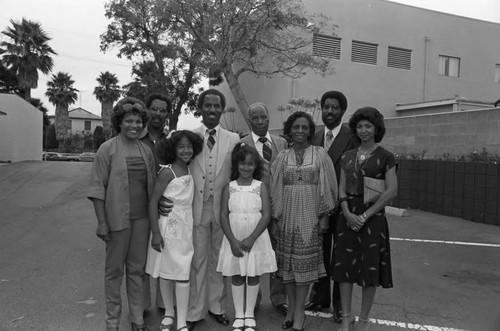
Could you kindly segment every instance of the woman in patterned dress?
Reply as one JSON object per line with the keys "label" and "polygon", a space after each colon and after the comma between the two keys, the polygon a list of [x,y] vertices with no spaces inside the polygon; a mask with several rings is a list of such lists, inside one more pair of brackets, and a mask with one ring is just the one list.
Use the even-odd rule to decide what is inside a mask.
{"label": "woman in patterned dress", "polygon": [[[396,162],[392,153],[377,145],[382,139],[385,133],[385,128],[382,115],[376,108],[366,107],[357,110],[349,121],[350,128],[361,139],[361,144],[358,148],[346,152],[342,157],[339,190],[339,203],[342,210],[337,224],[338,238],[334,246],[336,259],[336,263],[333,267],[333,280],[340,283],[343,316],[341,330],[353,330],[355,318],[351,310],[352,289],[355,283],[362,287],[362,297],[361,312],[356,330],[364,330],[368,329],[369,315],[378,285],[388,289],[393,286],[392,280],[388,224],[385,215],[384,209],[397,194]],[[386,184],[386,189],[375,202],[365,204],[363,196],[364,177],[384,179]]]}
{"label": "woman in patterned dress", "polygon": [[290,137],[293,142],[293,147],[278,154],[272,165],[270,182],[272,206],[272,216],[278,220],[277,249],[278,276],[282,278],[284,283],[289,302],[289,309],[282,328],[287,329],[293,326],[293,330],[303,330],[305,318],[304,307],[308,290],[310,284],[317,281],[326,275],[323,259],[321,232],[326,232],[328,225],[328,215],[335,209],[337,198],[337,183],[334,168],[331,159],[324,148],[310,145],[311,139],[314,135],[315,125],[310,115],[303,112],[295,112],[286,120],[284,128],[284,134]]}

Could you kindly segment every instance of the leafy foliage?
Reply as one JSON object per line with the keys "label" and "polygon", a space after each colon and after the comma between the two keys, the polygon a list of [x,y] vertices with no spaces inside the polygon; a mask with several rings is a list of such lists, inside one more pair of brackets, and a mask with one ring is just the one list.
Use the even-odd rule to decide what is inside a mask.
{"label": "leafy foliage", "polygon": [[56,108],[55,113],[55,118],[56,136],[58,140],[64,140],[69,135],[70,125],[68,115],[68,107],[77,100],[77,89],[73,87],[74,81],[68,73],[58,72],[57,74],[53,75],[51,80],[47,84],[47,90],[45,94],[53,105],[54,104]]}
{"label": "leafy foliage", "polygon": [[45,142],[45,146],[44,144],[45,149],[53,149],[58,148],[59,144],[59,143],[56,136],[56,132],[55,125],[53,124],[49,126],[46,132]]}
{"label": "leafy foliage", "polygon": [[113,103],[120,98],[121,92],[122,92],[118,84],[118,79],[115,74],[113,74],[108,71],[104,72],[101,72],[97,80],[99,85],[94,88],[94,94],[97,100],[101,102],[101,117],[103,121],[104,132],[106,140],[112,137],[113,131],[111,120],[111,112],[113,107]]}
{"label": "leafy foliage", "polygon": [[103,142],[104,144],[105,140],[104,131],[102,126],[96,126],[95,130],[94,128],[93,137],[94,149],[98,149]]}
{"label": "leafy foliage", "polygon": [[51,39],[38,23],[24,18],[20,21],[10,20],[11,26],[2,32],[9,40],[0,42],[0,54],[2,54],[1,62],[16,75],[19,88],[24,90],[26,99],[30,100],[32,88],[37,88],[38,84],[39,75],[38,71],[47,74],[51,72],[53,65],[53,60],[51,56],[57,53],[50,47],[48,43]]}

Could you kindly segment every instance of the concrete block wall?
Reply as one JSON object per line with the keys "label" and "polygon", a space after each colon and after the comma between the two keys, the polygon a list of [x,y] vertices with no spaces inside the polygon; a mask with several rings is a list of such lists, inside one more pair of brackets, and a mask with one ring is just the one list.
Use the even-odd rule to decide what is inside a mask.
{"label": "concrete block wall", "polygon": [[480,152],[485,148],[488,153],[495,154],[500,154],[500,108],[490,108],[485,109],[422,115],[385,118],[386,134],[381,144],[389,150],[398,154],[425,154],[425,157],[432,157],[441,156],[446,153],[454,156],[468,154],[475,151]]}

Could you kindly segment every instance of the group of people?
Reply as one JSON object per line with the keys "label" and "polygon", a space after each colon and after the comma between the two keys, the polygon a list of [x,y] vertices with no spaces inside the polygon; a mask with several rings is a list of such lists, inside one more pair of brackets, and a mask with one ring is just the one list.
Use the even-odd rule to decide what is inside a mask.
{"label": "group of people", "polygon": [[[213,88],[199,95],[197,107],[202,117],[202,125],[197,129],[176,131],[166,135],[163,129],[171,109],[171,102],[161,94],[150,95],[145,104],[134,98],[122,98],[112,110],[112,122],[118,134],[99,148],[91,171],[88,197],[93,203],[98,222],[96,233],[106,244],[105,275],[106,321],[107,330],[118,330],[121,313],[121,283],[125,272],[132,330],[147,330],[143,316],[149,302],[149,275],[158,281],[157,305],[165,307],[159,330],[191,330],[208,314],[225,327],[231,323],[225,312],[226,291],[224,277],[231,277],[231,289],[235,315],[231,326],[233,331],[256,331],[255,307],[260,303],[260,276],[270,272],[270,301],[284,316],[282,329],[305,330],[305,310],[333,306],[335,322],[341,323],[341,330],[354,330],[356,318],[351,309],[353,283],[362,287],[362,302],[356,330],[366,330],[377,286],[392,287],[389,232],[383,208],[396,196],[397,184],[394,155],[378,145],[385,133],[383,117],[375,108],[367,107],[357,110],[346,125],[341,122],[347,107],[347,99],[340,91],[327,91],[321,98],[322,118],[325,128],[317,131],[311,115],[299,111],[291,114],[284,124],[284,134],[289,140],[269,133],[269,110],[263,102],[249,105],[248,114],[252,132],[243,139],[221,127],[220,119],[226,104],[224,95]],[[380,196],[367,202],[364,198],[365,177],[382,180],[386,186]],[[331,278],[334,282],[333,291],[329,288]],[[312,283],[311,297],[307,297]]]}

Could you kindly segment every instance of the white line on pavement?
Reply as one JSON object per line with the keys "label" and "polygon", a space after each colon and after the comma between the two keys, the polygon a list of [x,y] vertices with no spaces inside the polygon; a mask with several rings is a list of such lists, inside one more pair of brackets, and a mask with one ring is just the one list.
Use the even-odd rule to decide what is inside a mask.
{"label": "white line on pavement", "polygon": [[478,246],[487,247],[491,247],[500,248],[500,244],[477,243],[467,242],[452,241],[436,240],[417,239],[401,238],[395,238],[391,237],[391,240],[400,241],[420,242],[427,243],[449,244],[454,245]]}
{"label": "white line on pavement", "polygon": [[[466,331],[468,330],[454,328],[433,326],[431,325],[423,325],[414,323],[410,323],[393,321],[371,318],[370,317],[370,322],[374,324],[389,326],[407,329],[410,330],[433,331]],[[306,315],[315,317],[328,318],[332,318],[334,314],[321,312],[305,311]],[[355,318],[358,320],[358,317]]]}

